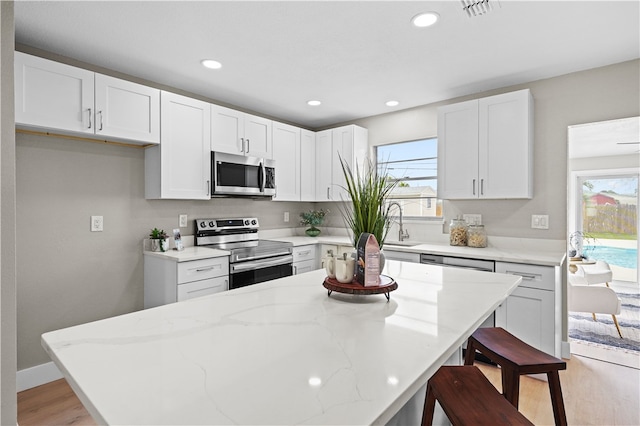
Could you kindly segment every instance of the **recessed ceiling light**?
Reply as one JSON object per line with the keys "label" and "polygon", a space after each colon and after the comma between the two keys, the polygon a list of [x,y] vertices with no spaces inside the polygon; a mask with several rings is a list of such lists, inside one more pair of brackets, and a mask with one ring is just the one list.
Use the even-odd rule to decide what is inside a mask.
{"label": "recessed ceiling light", "polygon": [[201,61],[201,64],[205,67],[211,69],[219,69],[223,66],[222,65],[220,62],[213,60],[209,59],[205,59]]}
{"label": "recessed ceiling light", "polygon": [[387,101],[386,104],[387,106],[392,107],[399,105],[399,102],[394,100],[389,100],[391,101]]}
{"label": "recessed ceiling light", "polygon": [[439,18],[439,14],[432,12],[422,13],[417,15],[413,17],[411,21],[414,26],[422,28],[423,27],[428,27],[433,25],[437,22]]}
{"label": "recessed ceiling light", "polygon": [[317,100],[309,100],[307,103],[308,105],[313,106],[317,106],[321,105],[321,101]]}

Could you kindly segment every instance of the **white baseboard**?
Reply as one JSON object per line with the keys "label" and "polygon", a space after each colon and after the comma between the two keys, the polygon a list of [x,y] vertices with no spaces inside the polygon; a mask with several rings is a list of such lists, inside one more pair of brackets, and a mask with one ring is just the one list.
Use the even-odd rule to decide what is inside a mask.
{"label": "white baseboard", "polygon": [[63,377],[62,374],[52,361],[48,363],[18,371],[16,377],[16,388],[18,392],[42,385],[59,379]]}
{"label": "white baseboard", "polygon": [[571,355],[570,346],[570,342],[566,341],[562,341],[561,344],[561,357],[564,359],[570,359]]}

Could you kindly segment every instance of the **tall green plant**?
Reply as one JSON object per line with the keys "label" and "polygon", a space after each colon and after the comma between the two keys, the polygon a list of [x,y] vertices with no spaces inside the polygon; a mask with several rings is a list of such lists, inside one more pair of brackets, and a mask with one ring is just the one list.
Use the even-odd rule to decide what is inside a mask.
{"label": "tall green plant", "polygon": [[342,209],[342,214],[346,224],[353,234],[353,242],[354,248],[361,233],[365,232],[373,234],[382,248],[390,227],[391,219],[388,206],[386,202],[391,192],[395,188],[397,181],[391,179],[384,169],[381,174],[370,160],[362,172],[356,163],[355,172],[340,156],[340,160],[346,183],[345,189],[351,199],[351,204]]}

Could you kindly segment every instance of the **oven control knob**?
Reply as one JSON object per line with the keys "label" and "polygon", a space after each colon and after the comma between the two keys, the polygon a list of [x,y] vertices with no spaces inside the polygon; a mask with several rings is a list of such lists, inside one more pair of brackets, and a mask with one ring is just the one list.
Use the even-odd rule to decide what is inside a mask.
{"label": "oven control knob", "polygon": [[248,219],[244,221],[244,224],[248,226],[250,223],[250,222]]}
{"label": "oven control knob", "polygon": [[214,226],[215,228],[215,225],[213,221],[210,221],[209,224],[209,226],[213,228]]}
{"label": "oven control knob", "polygon": [[200,223],[200,227],[202,228],[206,228],[206,221],[205,223],[204,221]]}
{"label": "oven control knob", "polygon": [[257,224],[257,220],[253,219],[251,222],[252,225],[256,225]]}

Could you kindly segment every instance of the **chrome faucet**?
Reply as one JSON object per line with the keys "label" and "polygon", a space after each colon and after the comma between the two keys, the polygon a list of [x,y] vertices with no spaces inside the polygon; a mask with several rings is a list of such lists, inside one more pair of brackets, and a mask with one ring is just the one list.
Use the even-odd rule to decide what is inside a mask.
{"label": "chrome faucet", "polygon": [[391,202],[388,206],[388,211],[390,211],[391,207],[395,205],[396,206],[398,207],[399,213],[399,241],[401,242],[405,240],[403,239],[409,239],[410,235],[409,237],[408,231],[403,230],[403,211],[401,205],[397,202]]}

